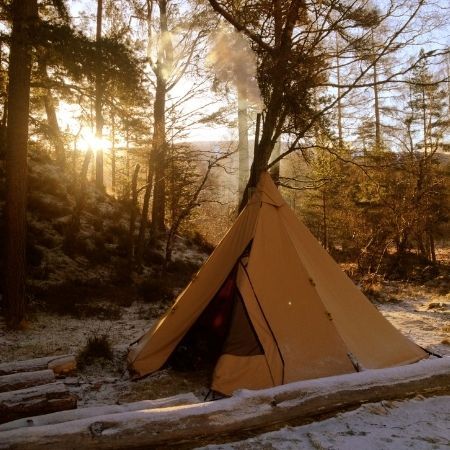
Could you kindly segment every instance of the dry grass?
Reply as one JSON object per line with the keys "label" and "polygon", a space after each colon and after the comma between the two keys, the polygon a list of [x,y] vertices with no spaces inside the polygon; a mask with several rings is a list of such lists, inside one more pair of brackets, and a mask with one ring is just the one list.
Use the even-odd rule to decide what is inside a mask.
{"label": "dry grass", "polygon": [[133,383],[129,387],[127,391],[122,393],[119,398],[119,402],[129,402],[138,401],[144,399],[155,399],[173,396],[178,394],[192,392],[200,398],[205,396],[207,392],[207,387],[210,383],[209,379],[210,375],[207,371],[181,372],[167,369],[157,372],[156,374]]}

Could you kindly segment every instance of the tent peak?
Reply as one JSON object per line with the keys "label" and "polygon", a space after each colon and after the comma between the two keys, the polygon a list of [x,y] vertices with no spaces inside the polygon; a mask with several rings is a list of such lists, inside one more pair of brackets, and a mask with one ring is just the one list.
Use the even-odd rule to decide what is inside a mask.
{"label": "tent peak", "polygon": [[268,172],[265,171],[261,173],[257,186],[255,194],[253,196],[250,201],[250,203],[261,201],[262,202],[270,204],[274,206],[279,207],[283,206],[285,202],[279,191],[272,178]]}

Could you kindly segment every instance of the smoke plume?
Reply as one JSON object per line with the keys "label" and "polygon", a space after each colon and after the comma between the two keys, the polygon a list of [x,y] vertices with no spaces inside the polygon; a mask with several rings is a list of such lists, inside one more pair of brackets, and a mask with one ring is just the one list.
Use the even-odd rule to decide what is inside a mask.
{"label": "smoke plume", "polygon": [[248,103],[258,108],[262,108],[262,103],[259,89],[256,78],[256,60],[255,55],[242,35],[234,31],[233,32],[221,30],[213,36],[213,42],[212,47],[208,56],[208,61],[213,68],[218,79],[225,82],[232,82],[235,86],[238,92],[238,96],[246,99]]}

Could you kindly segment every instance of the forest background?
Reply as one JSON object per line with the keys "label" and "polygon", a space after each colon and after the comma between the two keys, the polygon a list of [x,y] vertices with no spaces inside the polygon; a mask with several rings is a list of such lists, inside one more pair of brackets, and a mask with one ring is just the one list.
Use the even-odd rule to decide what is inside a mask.
{"label": "forest background", "polygon": [[22,327],[30,304],[67,312],[101,295],[131,300],[137,295],[158,300],[170,298],[199,267],[185,256],[191,251],[209,253],[245,203],[261,172],[270,169],[287,201],[325,247],[355,277],[367,278],[369,286],[378,277],[423,282],[446,273],[449,235],[450,138],[449,134],[450,104],[449,7],[445,1],[329,0],[318,1],[128,0],[85,2],[57,0],[0,1],[2,23],[0,39],[0,195],[2,238],[1,270],[3,277],[1,305],[11,327]]}

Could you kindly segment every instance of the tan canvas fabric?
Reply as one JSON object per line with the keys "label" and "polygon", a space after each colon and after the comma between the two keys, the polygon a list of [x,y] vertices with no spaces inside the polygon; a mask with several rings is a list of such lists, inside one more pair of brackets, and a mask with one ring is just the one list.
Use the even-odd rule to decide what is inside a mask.
{"label": "tan canvas fabric", "polygon": [[[260,345],[264,351],[263,355],[243,356],[224,354],[220,356],[213,375],[213,389],[226,394],[243,387],[256,389],[298,380],[351,372],[355,370],[351,357],[368,369],[410,363],[426,357],[426,353],[395,329],[362,294],[288,207],[268,174],[263,174],[259,183],[257,192],[193,281],[179,297],[170,311],[149,330],[130,351],[128,359],[131,367],[142,376],[160,368],[195,322],[237,264],[236,285]],[[241,256],[252,240],[250,254],[240,260]]]}
{"label": "tan canvas fabric", "polygon": [[133,371],[140,375],[148,374],[160,368],[165,362],[180,341],[196,320],[223,283],[239,258],[249,243],[253,236],[259,208],[257,202],[244,209],[233,226],[228,232],[193,280],[179,296],[172,307],[147,333],[142,336],[135,346],[131,347],[128,356],[128,362]]}
{"label": "tan canvas fabric", "polygon": [[411,363],[424,358],[428,355],[415,344],[404,336],[379,312],[353,283],[301,222],[295,216],[286,205],[280,209],[279,214],[286,225],[285,229],[299,257],[300,263],[311,277],[322,302],[331,315],[338,330],[348,349],[364,368],[380,368]]}
{"label": "tan canvas fabric", "polygon": [[370,368],[379,368],[414,362],[426,357],[426,353],[392,326],[352,282],[294,213],[282,199],[281,195],[268,174],[263,174],[261,181],[264,185],[265,194],[272,199],[275,204],[281,205],[277,211],[290,245],[295,248],[298,259],[298,264],[303,267],[314,285],[321,301],[331,316],[337,329],[347,348],[363,367]]}
{"label": "tan canvas fabric", "polygon": [[269,368],[270,375],[272,379],[273,385],[279,385],[283,383],[283,374],[284,368],[280,353],[273,335],[255,296],[247,275],[243,265],[240,265],[237,273],[237,287],[241,295],[249,316],[259,340],[264,350],[264,354]]}
{"label": "tan canvas fabric", "polygon": [[274,386],[267,363],[266,359],[264,355],[242,356],[223,354],[220,358],[214,370],[211,389],[226,395],[231,395],[235,390],[244,388],[251,389],[260,389],[272,387]]}
{"label": "tan canvas fabric", "polygon": [[247,270],[256,296],[274,335],[284,363],[284,383],[298,380],[351,372],[355,370],[348,356],[344,343],[340,337],[305,269],[299,262],[297,254],[287,235],[277,209],[271,205],[263,204],[261,208]]}

